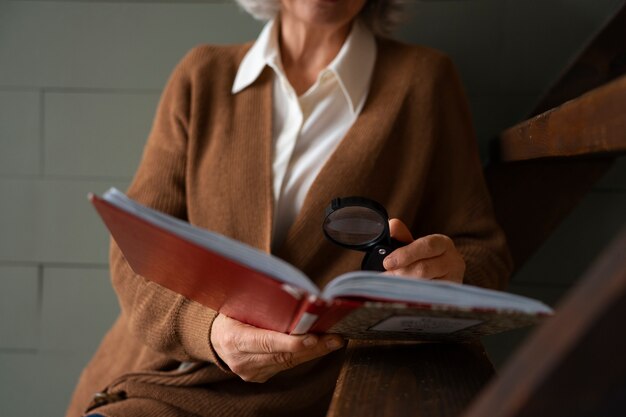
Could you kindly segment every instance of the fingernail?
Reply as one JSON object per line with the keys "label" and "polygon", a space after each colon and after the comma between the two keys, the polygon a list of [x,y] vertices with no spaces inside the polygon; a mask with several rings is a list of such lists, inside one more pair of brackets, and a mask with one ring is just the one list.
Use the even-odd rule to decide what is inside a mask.
{"label": "fingernail", "polygon": [[395,257],[389,256],[384,259],[384,266],[387,270],[395,268],[397,265],[397,259],[396,261]]}
{"label": "fingernail", "polygon": [[317,344],[317,337],[313,336],[308,336],[303,339],[303,345],[307,347],[311,347]]}
{"label": "fingernail", "polygon": [[327,348],[334,350],[339,348],[343,345],[343,341],[340,340],[336,338],[332,338],[326,341]]}

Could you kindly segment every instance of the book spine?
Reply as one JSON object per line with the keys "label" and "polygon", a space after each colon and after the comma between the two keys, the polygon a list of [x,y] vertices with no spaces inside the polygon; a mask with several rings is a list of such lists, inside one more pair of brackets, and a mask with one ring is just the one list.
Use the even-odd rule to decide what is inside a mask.
{"label": "book spine", "polygon": [[314,333],[326,333],[332,326],[340,321],[351,312],[363,307],[364,302],[360,300],[348,299],[336,299],[327,303],[325,310],[319,314],[318,318],[313,326],[310,330]]}
{"label": "book spine", "polygon": [[307,333],[315,324],[320,316],[326,311],[328,306],[326,301],[314,295],[310,295],[309,297],[303,298],[302,302],[289,328],[289,334],[298,335]]}

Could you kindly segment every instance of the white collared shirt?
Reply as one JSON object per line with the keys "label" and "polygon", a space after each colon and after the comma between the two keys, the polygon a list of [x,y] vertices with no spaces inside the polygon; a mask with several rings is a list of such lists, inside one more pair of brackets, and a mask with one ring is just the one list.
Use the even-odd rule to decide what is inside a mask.
{"label": "white collared shirt", "polygon": [[303,95],[297,97],[284,72],[280,56],[278,37],[278,23],[272,19],[265,27],[255,43],[242,60],[232,88],[232,93],[237,94],[255,81],[267,65],[274,70],[273,93],[273,179],[274,213],[272,236],[272,249],[281,244],[300,210],[311,185],[324,164],[357,118],[366,100],[376,57],[376,44],[373,34],[357,20],[338,54],[328,66],[320,72],[316,81]]}

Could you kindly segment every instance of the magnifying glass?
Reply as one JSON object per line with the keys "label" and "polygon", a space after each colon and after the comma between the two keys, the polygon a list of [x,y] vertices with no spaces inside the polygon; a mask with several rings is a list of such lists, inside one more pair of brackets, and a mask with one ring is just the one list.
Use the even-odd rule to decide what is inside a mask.
{"label": "magnifying glass", "polygon": [[373,200],[363,197],[344,197],[333,199],[326,210],[323,225],[323,230],[326,237],[334,243],[345,248],[366,252],[361,267],[364,270],[386,271],[383,265],[383,259],[394,250],[407,244],[391,238],[389,228],[389,220],[387,212],[381,204]]}

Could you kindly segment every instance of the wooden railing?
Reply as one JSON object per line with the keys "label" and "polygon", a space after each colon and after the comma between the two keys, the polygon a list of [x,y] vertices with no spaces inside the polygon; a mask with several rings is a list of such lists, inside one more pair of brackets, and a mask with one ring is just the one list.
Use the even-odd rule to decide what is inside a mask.
{"label": "wooden railing", "polygon": [[[452,417],[461,415],[491,379],[493,383],[470,408],[468,417],[569,415],[550,409],[552,413],[540,412],[541,402],[534,401],[528,396],[544,388],[543,404],[554,404],[545,393],[552,393],[574,376],[566,372],[555,377],[551,372],[573,367],[571,361],[590,362],[583,354],[602,354],[598,337],[603,337],[588,325],[595,319],[605,318],[603,331],[621,332],[616,346],[626,352],[626,338],[623,334],[624,302],[610,310],[603,310],[600,304],[608,299],[611,289],[620,297],[626,297],[626,265],[617,260],[624,258],[626,237],[626,232],[602,265],[592,272],[585,290],[578,289],[572,297],[576,300],[562,306],[565,314],[582,307],[587,319],[564,323],[560,309],[555,319],[541,328],[540,342],[530,341],[521,359],[517,359],[505,376],[494,378],[494,370],[480,343],[458,344],[402,343],[350,341],[327,417],[380,416]],[[497,217],[507,236],[517,269],[529,258],[609,168],[615,159],[626,152],[626,4],[583,50],[544,97],[529,119],[503,132],[498,139],[496,158],[484,171],[491,192]],[[607,380],[612,386],[600,382],[595,388],[626,395],[626,365],[616,369]],[[539,363],[529,359],[532,355],[550,357],[541,363],[544,371],[530,372],[530,366]],[[584,309],[584,292],[594,290],[599,298]],[[562,335],[558,346],[549,346],[550,335]],[[507,396],[507,389],[515,390],[517,377],[522,384],[515,392],[515,397]],[[559,326],[577,326],[578,330],[564,333]],[[554,398],[567,402],[566,394]],[[607,320],[615,313],[622,319]],[[583,344],[586,336],[593,337],[591,342]],[[602,362],[610,367],[606,356]],[[533,406],[521,406],[524,401]],[[608,275],[614,278],[601,280]],[[575,387],[589,386],[582,383]]]}
{"label": "wooden railing", "polygon": [[615,155],[626,151],[626,75],[591,91],[558,107],[523,122],[503,132],[500,137],[500,157],[502,162],[510,162],[544,158]]}

